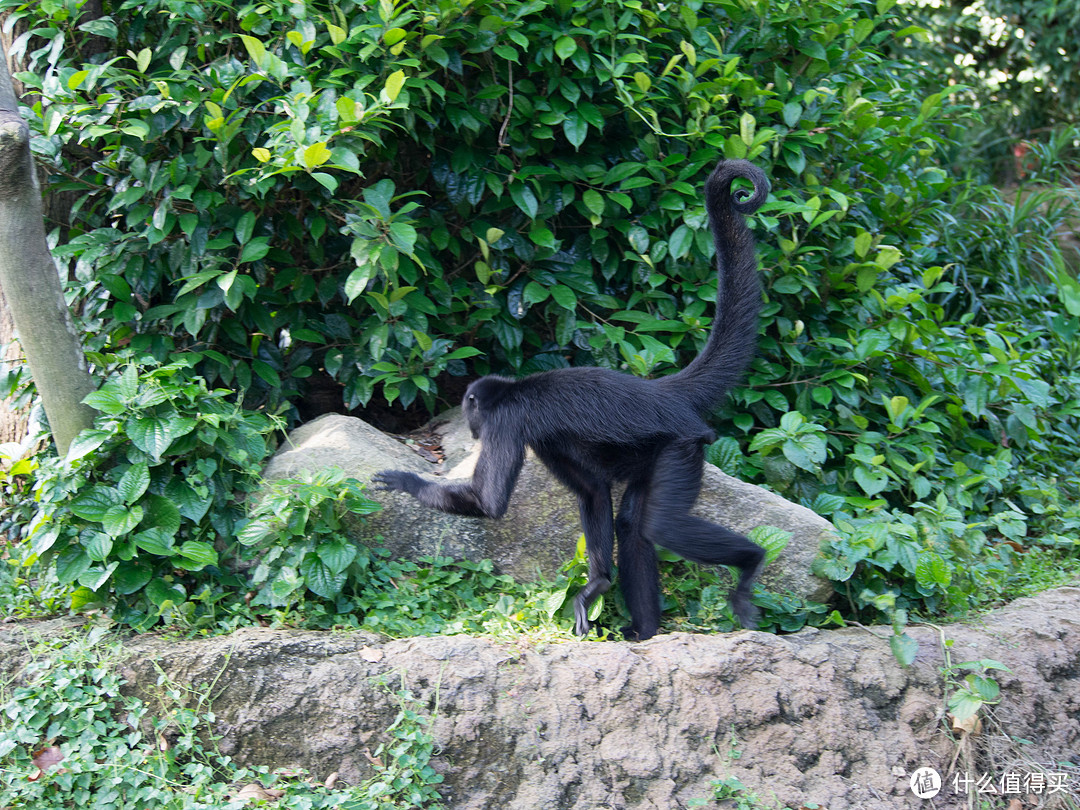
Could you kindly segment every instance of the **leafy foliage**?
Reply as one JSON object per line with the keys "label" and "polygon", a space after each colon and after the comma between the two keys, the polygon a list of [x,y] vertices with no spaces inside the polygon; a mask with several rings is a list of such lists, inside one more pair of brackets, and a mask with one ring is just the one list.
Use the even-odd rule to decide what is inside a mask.
{"label": "leafy foliage", "polygon": [[[1008,592],[1033,545],[1075,555],[1075,484],[1057,478],[1080,461],[1080,377],[1076,376],[1080,289],[1054,238],[1077,209],[1070,192],[1041,192],[1013,201],[956,178],[950,167],[964,135],[954,103],[902,50],[925,32],[899,18],[891,0],[826,0],[811,4],[725,0],[711,4],[495,2],[264,3],[245,7],[157,0],[116,3],[114,15],[85,21],[75,0],[1,4],[30,28],[12,50],[26,59],[37,155],[51,168],[51,190],[72,192],[78,217],[54,230],[55,250],[77,280],[71,296],[95,350],[125,345],[162,359],[177,348],[197,348],[200,375],[243,392],[245,406],[292,413],[309,383],[325,375],[338,384],[346,408],[364,405],[379,392],[391,403],[435,405],[448,376],[593,364],[658,375],[684,363],[704,341],[716,292],[699,183],[718,155],[749,158],[769,169],[775,193],[758,215],[766,298],[759,355],[747,383],[718,414],[725,435],[708,453],[726,471],[769,486],[833,519],[841,531],[821,565],[858,618],[903,620],[906,611],[949,612]],[[144,561],[112,559],[104,541],[153,528],[152,498],[114,492],[80,501],[78,548],[67,538],[65,574],[103,589]],[[318,552],[331,539],[312,539],[268,562],[260,599],[293,603],[343,604],[360,598]],[[109,483],[196,433],[151,418],[130,426],[141,460],[115,468]],[[211,565],[204,535],[170,545],[169,562]],[[124,484],[138,490],[139,467]]]}
{"label": "leafy foliage", "polygon": [[259,563],[252,577],[252,584],[260,589],[254,603],[281,607],[289,604],[298,588],[305,587],[315,595],[331,601],[340,595],[350,574],[355,578],[359,572],[370,560],[342,532],[342,518],[348,513],[363,515],[378,511],[380,505],[363,496],[356,479],[346,479],[340,470],[326,470],[306,480],[280,480],[275,482],[254,507],[250,519],[237,534],[237,542],[258,552]]}
{"label": "leafy foliage", "polygon": [[[390,401],[434,400],[437,374],[504,369],[528,371],[571,363],[619,366],[640,374],[666,369],[701,345],[715,291],[699,184],[718,153],[772,163],[778,194],[762,221],[784,235],[782,258],[771,254],[770,296],[783,300],[858,276],[863,291],[898,260],[909,211],[938,197],[949,183],[926,159],[934,145],[942,97],[913,104],[904,92],[905,65],[882,61],[878,45],[894,36],[886,4],[831,0],[809,9],[739,0],[666,12],[652,5],[514,3],[326,5],[261,4],[234,17],[228,4],[121,3],[115,16],[82,23],[65,2],[23,7],[6,0],[31,28],[15,50],[29,58],[22,80],[42,93],[33,115],[38,154],[55,168],[54,187],[78,193],[79,225],[63,234],[56,254],[73,261],[80,286],[76,302],[98,340],[159,354],[181,345],[205,345],[203,375],[244,389],[250,401],[292,402],[305,379],[324,370],[341,384],[346,406],[364,405],[380,386]],[[840,259],[858,247],[858,266],[820,278],[822,247],[840,243]],[[81,58],[91,34],[105,38],[119,59]]]}
{"label": "leafy foliage", "polygon": [[[85,400],[100,413],[93,428],[75,438],[65,458],[43,458],[34,480],[36,513],[28,525],[25,564],[48,563],[61,584],[76,587],[71,601],[74,608],[115,600],[122,620],[137,627],[148,627],[174,610],[195,611],[197,606],[187,600],[211,580],[225,576],[218,567],[221,552],[229,545],[244,514],[243,495],[256,487],[271,435],[282,425],[264,413],[250,412],[229,401],[233,393],[225,389],[209,390],[202,379],[190,376],[189,368],[198,358],[185,355],[166,365],[128,363]],[[117,361],[103,356],[102,363]]]}
{"label": "leafy foliage", "polygon": [[[920,17],[927,30],[912,44],[911,55],[932,65],[938,76],[959,85],[983,118],[971,144],[993,157],[1001,157],[1024,138],[1044,140],[1046,131],[1062,132],[1061,125],[1080,123],[1080,64],[1071,42],[1080,20],[1080,2],[1065,0],[1048,5],[1034,0],[978,0],[969,4],[938,4],[910,3],[912,13]],[[1075,132],[1071,135],[1073,154],[1075,158]],[[1007,174],[1015,177],[1015,167],[1008,167]]]}
{"label": "leafy foliage", "polygon": [[165,810],[225,810],[246,804],[239,786],[246,784],[278,790],[274,806],[287,810],[311,810],[345,806],[359,810],[392,810],[396,808],[432,808],[440,806],[437,786],[443,779],[430,765],[434,745],[426,729],[429,720],[404,685],[394,693],[400,711],[387,733],[391,740],[379,744],[374,753],[375,773],[359,785],[331,790],[269,774],[266,768],[241,768],[216,750],[208,693],[183,689],[165,680],[161,684],[168,715],[156,717],[141,699],[125,695],[124,680],[117,674],[115,656],[102,641],[100,628],[28,665],[33,684],[16,688],[0,710],[0,800],[4,806],[59,810],[77,805],[112,810],[151,806]]}

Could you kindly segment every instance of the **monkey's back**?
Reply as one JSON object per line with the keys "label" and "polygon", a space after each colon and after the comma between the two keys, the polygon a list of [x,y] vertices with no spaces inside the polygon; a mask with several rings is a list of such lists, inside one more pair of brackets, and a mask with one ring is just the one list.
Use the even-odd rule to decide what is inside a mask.
{"label": "monkey's back", "polygon": [[576,367],[539,373],[516,381],[505,403],[521,420],[525,441],[534,446],[538,443],[583,442],[611,447],[616,453],[619,448],[639,447],[680,437],[708,439],[713,433],[686,399],[659,390],[655,381],[598,367]]}

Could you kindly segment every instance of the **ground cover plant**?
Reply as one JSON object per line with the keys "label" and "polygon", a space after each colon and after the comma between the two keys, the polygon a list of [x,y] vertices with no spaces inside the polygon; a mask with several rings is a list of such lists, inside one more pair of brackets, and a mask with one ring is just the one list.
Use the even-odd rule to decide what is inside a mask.
{"label": "ground cover plant", "polygon": [[[715,295],[699,182],[718,155],[749,158],[769,171],[775,193],[757,218],[766,296],[759,355],[746,384],[716,416],[721,436],[708,457],[727,472],[766,485],[832,519],[840,531],[818,570],[837,584],[837,602],[826,610],[763,594],[767,626],[787,629],[833,615],[902,624],[908,615],[947,616],[1024,591],[1031,573],[1075,564],[1077,521],[1075,482],[1059,476],[1078,461],[1080,287],[1055,240],[1075,215],[1075,189],[1044,190],[1016,201],[967,180],[952,161],[971,118],[904,49],[925,34],[889,1],[828,0],[805,7],[778,2],[656,3],[487,2],[190,4],[168,0],[111,3],[94,19],[75,0],[0,3],[13,30],[36,155],[49,174],[48,191],[71,205],[50,227],[54,253],[69,271],[71,303],[105,387],[93,399],[103,421],[69,460],[38,458],[32,485],[23,473],[9,479],[12,588],[26,590],[25,565],[52,563],[34,598],[50,603],[49,588],[71,584],[77,607],[107,606],[137,628],[167,621],[202,629],[251,608],[221,602],[251,584],[219,565],[222,550],[268,554],[253,569],[254,607],[281,618],[303,607],[327,625],[365,611],[354,577],[384,563],[336,540],[333,508],[366,508],[359,490],[307,483],[305,520],[263,531],[240,496],[250,490],[277,423],[312,414],[326,391],[345,410],[381,402],[418,411],[453,401],[458,380],[493,371],[518,374],[569,364],[601,364],[640,374],[662,374],[683,364],[704,341]],[[708,593],[695,600],[714,574],[677,567],[667,593],[701,627],[722,627]],[[384,576],[386,585],[447,575],[436,563]],[[16,370],[6,378],[10,392],[25,382]],[[554,605],[562,583],[543,589]]]}
{"label": "ground cover plant", "polygon": [[297,773],[270,772],[265,768],[242,768],[217,750],[208,688],[194,689],[160,678],[156,700],[148,701],[126,694],[118,668],[123,652],[100,626],[73,639],[54,638],[35,649],[36,660],[27,667],[27,682],[0,696],[0,800],[4,806],[59,810],[77,805],[113,810],[149,806],[166,810],[224,810],[258,804],[298,810],[339,807],[367,810],[439,807],[441,776],[428,764],[435,746],[426,729],[431,720],[403,685],[383,684],[395,697],[400,711],[372,754],[374,774],[355,786],[324,787]]}

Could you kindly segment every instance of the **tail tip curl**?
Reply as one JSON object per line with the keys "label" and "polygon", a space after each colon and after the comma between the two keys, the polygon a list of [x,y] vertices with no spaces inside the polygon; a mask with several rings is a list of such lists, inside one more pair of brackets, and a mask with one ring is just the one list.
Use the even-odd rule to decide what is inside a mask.
{"label": "tail tip curl", "polygon": [[[771,187],[768,178],[760,168],[745,160],[730,160],[722,159],[718,163],[706,182],[706,195],[710,209],[731,207],[734,211],[745,215],[752,214],[765,202]],[[747,180],[753,185],[753,191],[738,190],[732,194],[732,184],[737,177]]]}

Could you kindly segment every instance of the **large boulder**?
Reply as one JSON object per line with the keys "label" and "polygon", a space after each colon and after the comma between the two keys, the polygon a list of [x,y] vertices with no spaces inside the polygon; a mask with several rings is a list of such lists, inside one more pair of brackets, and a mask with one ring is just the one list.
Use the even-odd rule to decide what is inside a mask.
{"label": "large boulder", "polygon": [[[536,644],[460,636],[388,640],[371,634],[252,629],[195,641],[149,635],[126,640],[126,676],[133,690],[152,701],[161,696],[161,675],[193,695],[209,689],[221,750],[245,764],[305,768],[321,781],[335,771],[348,783],[371,774],[371,752],[391,739],[386,731],[398,708],[384,684],[410,688],[430,717],[445,806],[457,810],[595,810],[672,810],[712,796],[711,782],[735,776],[760,798],[754,807],[889,808],[967,808],[969,797],[953,791],[952,778],[934,801],[918,801],[909,789],[912,772],[924,766],[977,779],[985,774],[997,786],[1008,773],[1074,773],[1069,788],[1077,790],[1076,752],[1080,750],[1080,588],[1062,588],[995,610],[976,621],[944,628],[909,627],[921,646],[913,666],[900,667],[889,652],[888,628],[803,631],[786,637],[748,631],[714,635],[668,634],[643,642],[576,642]],[[1001,686],[1000,701],[981,734],[946,734],[942,721],[945,704],[944,638],[952,664],[991,658],[1009,667],[990,673]],[[33,656],[35,636],[60,632],[64,625],[0,625],[0,682],[9,683]],[[1056,807],[1045,789],[1022,806]]]}
{"label": "large boulder", "polygon": [[[385,509],[352,528],[357,540],[383,545],[396,556],[414,559],[430,554],[471,560],[492,559],[499,570],[521,580],[535,579],[538,574],[553,578],[562,564],[573,555],[581,530],[576,499],[529,453],[505,517],[499,520],[452,516],[426,508],[404,493],[374,493]],[[381,469],[403,469],[446,481],[469,479],[480,447],[470,435],[459,408],[435,418],[428,428],[442,445],[443,461],[436,463],[357,418],[327,414],[294,430],[267,466],[264,476],[271,480],[334,466],[365,482]],[[745,534],[757,526],[772,526],[791,532],[792,538],[778,560],[767,568],[761,580],[769,588],[824,602],[831,593],[831,584],[811,574],[810,567],[824,537],[833,530],[831,524],[811,511],[766,490],[735,479],[706,464],[702,493],[694,513]]]}

